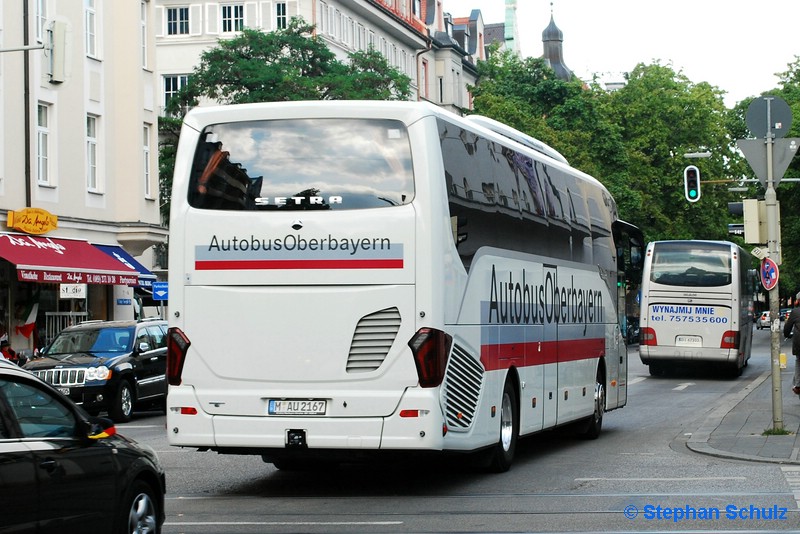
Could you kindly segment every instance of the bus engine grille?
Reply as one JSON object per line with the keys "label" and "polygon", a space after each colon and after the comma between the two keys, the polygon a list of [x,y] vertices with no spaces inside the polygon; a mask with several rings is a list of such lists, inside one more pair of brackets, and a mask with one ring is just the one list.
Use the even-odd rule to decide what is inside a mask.
{"label": "bus engine grille", "polygon": [[454,344],[445,377],[446,418],[449,427],[454,430],[469,428],[472,424],[477,407],[482,386],[484,374],[483,368],[478,360],[472,357],[468,352],[458,345]]}
{"label": "bus engine grille", "polygon": [[375,371],[380,367],[387,355],[398,333],[401,322],[401,317],[398,308],[392,307],[362,317],[356,326],[349,352],[346,369],[346,373],[361,373]]}

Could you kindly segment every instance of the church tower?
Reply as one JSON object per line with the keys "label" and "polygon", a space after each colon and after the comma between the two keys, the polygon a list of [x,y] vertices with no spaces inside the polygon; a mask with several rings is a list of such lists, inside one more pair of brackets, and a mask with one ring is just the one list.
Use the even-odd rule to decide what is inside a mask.
{"label": "church tower", "polygon": [[505,8],[504,41],[505,49],[512,51],[519,54],[520,50],[519,45],[519,39],[517,27],[517,0],[505,0]]}
{"label": "church tower", "polygon": [[542,33],[542,39],[544,52],[543,57],[548,64],[555,72],[558,77],[563,80],[570,80],[574,75],[564,62],[563,55],[563,33],[555,24],[551,6],[551,18],[549,24]]}

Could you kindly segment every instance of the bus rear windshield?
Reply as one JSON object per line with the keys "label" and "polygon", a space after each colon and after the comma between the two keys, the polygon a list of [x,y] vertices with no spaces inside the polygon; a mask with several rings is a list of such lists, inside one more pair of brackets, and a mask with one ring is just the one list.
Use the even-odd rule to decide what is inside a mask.
{"label": "bus rear windshield", "polygon": [[376,208],[407,204],[413,200],[413,179],[410,147],[406,127],[398,121],[367,119],[295,119],[254,121],[217,124],[204,128],[197,148],[191,172],[188,199],[191,206],[202,209],[229,210],[330,210]]}
{"label": "bus rear windshield", "polygon": [[662,285],[696,287],[718,287],[730,284],[732,279],[731,271],[732,267],[731,251],[729,246],[707,243],[695,243],[691,244],[683,243],[661,243],[654,246],[650,277],[651,281]]}

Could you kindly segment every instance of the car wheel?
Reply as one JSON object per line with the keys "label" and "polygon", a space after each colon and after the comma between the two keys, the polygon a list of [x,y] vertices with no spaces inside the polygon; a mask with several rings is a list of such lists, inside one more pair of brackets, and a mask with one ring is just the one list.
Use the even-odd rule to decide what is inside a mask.
{"label": "car wheel", "polygon": [[120,515],[116,532],[129,534],[155,534],[159,532],[157,501],[155,497],[155,493],[149,485],[140,480],[135,481],[127,493],[120,510]]}
{"label": "car wheel", "polygon": [[130,383],[126,380],[122,380],[119,386],[115,396],[109,409],[109,415],[116,423],[124,423],[130,421],[133,412],[134,398]]}
{"label": "car wheel", "polygon": [[491,471],[499,473],[508,471],[513,461],[519,432],[519,418],[516,392],[513,386],[510,378],[508,378],[505,383],[501,400],[500,421],[500,434],[498,442],[493,448],[489,467]]}

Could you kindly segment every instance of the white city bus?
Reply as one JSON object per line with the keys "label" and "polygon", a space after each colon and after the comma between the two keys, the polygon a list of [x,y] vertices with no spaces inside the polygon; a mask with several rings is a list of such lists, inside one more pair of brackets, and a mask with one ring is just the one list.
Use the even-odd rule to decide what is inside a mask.
{"label": "white city bus", "polygon": [[431,451],[473,451],[495,470],[509,469],[518,437],[572,422],[590,438],[600,432],[604,412],[626,405],[627,353],[620,322],[626,317],[626,285],[638,284],[636,260],[644,254],[640,231],[618,219],[614,200],[598,181],[570,167],[556,151],[499,123],[483,118],[464,119],[427,103],[326,101],[260,104],[193,109],[185,118],[177,155],[170,221],[168,434],[171,445],[238,454],[256,454],[284,469],[309,460],[347,460],[392,452]]}
{"label": "white city bus", "polygon": [[750,358],[753,320],[752,303],[752,273],[746,263],[750,256],[742,248],[731,242],[690,240],[686,241],[660,241],[649,243],[646,251],[643,275],[640,320],[640,359],[648,366],[652,375],[659,375],[677,364],[696,363],[711,363],[735,376],[739,376]]}

